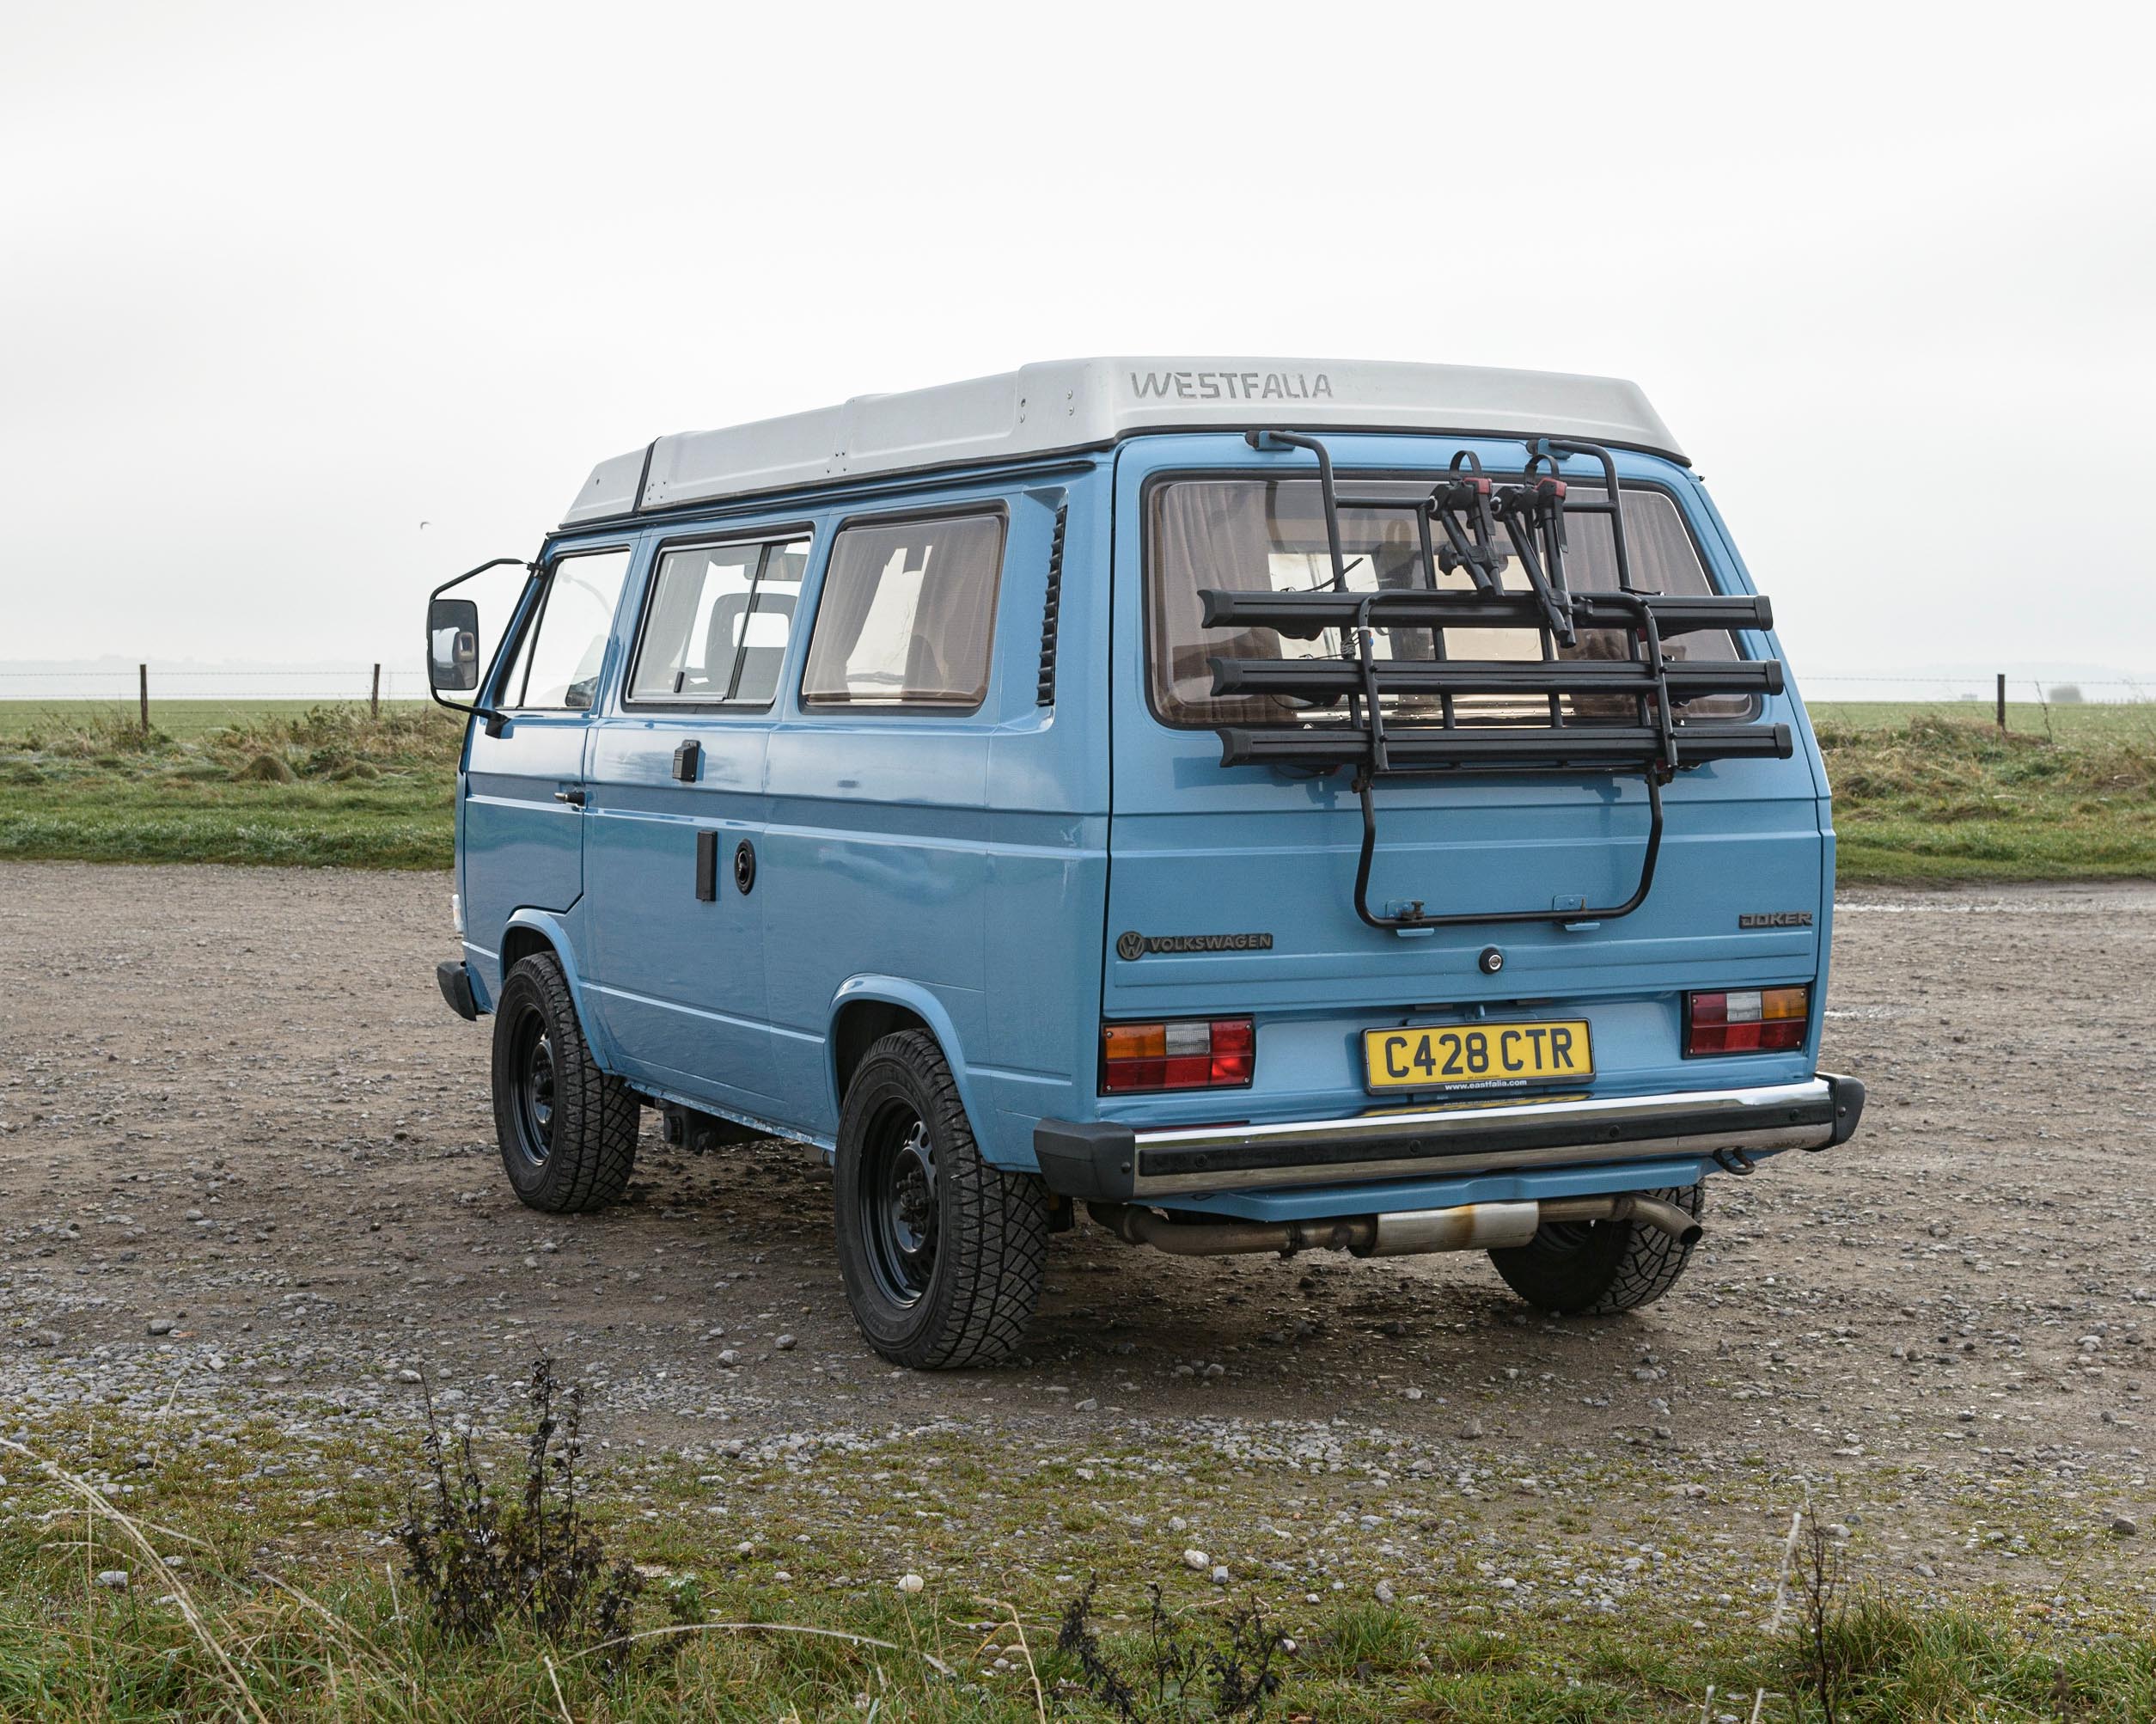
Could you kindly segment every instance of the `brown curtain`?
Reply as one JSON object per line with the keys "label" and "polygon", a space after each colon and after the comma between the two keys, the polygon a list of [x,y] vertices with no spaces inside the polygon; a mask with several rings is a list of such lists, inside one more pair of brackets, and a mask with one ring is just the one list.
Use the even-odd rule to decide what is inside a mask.
{"label": "brown curtain", "polygon": [[984,698],[1004,532],[1001,516],[980,515],[846,529],[835,540],[815,619],[804,681],[804,699],[842,701],[849,697],[847,673],[884,572],[901,553],[901,568],[926,566],[912,624],[902,690],[878,695],[880,700],[919,698],[953,705]]}
{"label": "brown curtain", "polygon": [[846,700],[849,696],[846,671],[873,601],[881,572],[898,543],[901,529],[857,528],[840,531],[834,544],[815,621],[803,682],[803,699]]}
{"label": "brown curtain", "polygon": [[[1634,491],[1624,493],[1626,536],[1634,583],[1641,590],[1684,596],[1705,596],[1711,590],[1709,580],[1675,504],[1660,492]],[[1612,523],[1608,516],[1572,516],[1567,518],[1569,577],[1575,590],[1614,590],[1617,585]],[[1736,657],[1734,639],[1724,631],[1692,633],[1664,643],[1664,658],[1679,663],[1689,657],[1725,659]],[[1628,656],[1623,635],[1611,631],[1583,631],[1577,647],[1560,651],[1562,657],[1620,659]],[[1687,717],[1742,716],[1750,712],[1750,696],[1707,696],[1681,704]],[[1638,710],[1630,700],[1586,696],[1576,703],[1578,717],[1630,722]]]}
{"label": "brown curtain", "polygon": [[1273,590],[1269,560],[1274,541],[1267,524],[1267,486],[1244,481],[1189,481],[1163,486],[1156,492],[1152,527],[1149,675],[1154,706],[1170,722],[1222,724],[1268,722],[1283,716],[1278,704],[1263,697],[1210,698],[1212,682],[1207,657],[1277,658],[1282,656],[1279,636],[1272,630],[1219,631],[1200,628],[1200,589],[1261,592]]}
{"label": "brown curtain", "polygon": [[1001,517],[982,515],[924,523],[912,529],[925,541],[928,562],[916,612],[906,676],[907,698],[956,697],[952,704],[976,704],[985,698],[1004,530]]}

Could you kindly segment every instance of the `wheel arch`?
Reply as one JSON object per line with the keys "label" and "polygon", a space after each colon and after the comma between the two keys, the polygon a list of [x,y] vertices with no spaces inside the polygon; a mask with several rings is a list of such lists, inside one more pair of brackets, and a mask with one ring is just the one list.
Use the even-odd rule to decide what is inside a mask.
{"label": "wheel arch", "polygon": [[583,1032],[598,1065],[608,1072],[617,1071],[615,1051],[602,1021],[592,1010],[587,987],[577,965],[574,948],[559,917],[548,912],[526,908],[513,912],[503,936],[495,994],[514,965],[535,953],[545,952],[555,958],[567,982]]}
{"label": "wheel arch", "polygon": [[931,990],[919,984],[889,976],[866,975],[852,977],[840,987],[831,1004],[826,1042],[826,1077],[834,1121],[843,1110],[846,1086],[870,1047],[884,1036],[915,1027],[927,1031],[936,1041],[952,1073],[965,1111],[978,1134],[982,1117],[976,1104],[958,1030],[943,1004]]}

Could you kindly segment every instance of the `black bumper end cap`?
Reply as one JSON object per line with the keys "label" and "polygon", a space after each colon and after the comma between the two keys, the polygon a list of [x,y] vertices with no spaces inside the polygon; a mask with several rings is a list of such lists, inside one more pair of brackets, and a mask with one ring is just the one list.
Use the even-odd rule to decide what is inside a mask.
{"label": "black bumper end cap", "polygon": [[1822,1149],[1837,1146],[1848,1141],[1857,1130],[1866,1099],[1866,1087],[1862,1081],[1852,1077],[1823,1073],[1819,1074],[1829,1087],[1832,1134],[1827,1143],[1817,1146]]}
{"label": "black bumper end cap", "polygon": [[1034,1149],[1042,1180],[1056,1195],[1090,1202],[1127,1202],[1133,1195],[1137,1155],[1134,1130],[1127,1125],[1107,1122],[1078,1122],[1042,1119],[1034,1132]]}
{"label": "black bumper end cap", "polygon": [[445,1000],[452,1011],[467,1021],[476,1021],[480,1015],[475,1001],[468,973],[461,962],[446,961],[437,964],[436,970],[437,984]]}

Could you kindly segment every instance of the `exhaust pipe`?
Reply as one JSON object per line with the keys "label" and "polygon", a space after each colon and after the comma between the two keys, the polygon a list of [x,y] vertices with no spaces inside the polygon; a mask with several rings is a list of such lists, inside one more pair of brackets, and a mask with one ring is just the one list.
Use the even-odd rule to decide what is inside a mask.
{"label": "exhaust pipe", "polygon": [[1378,1217],[1366,1216],[1303,1222],[1265,1223],[1236,1220],[1173,1221],[1150,1209],[1128,1205],[1090,1203],[1087,1211],[1093,1220],[1130,1244],[1148,1245],[1173,1255],[1192,1256],[1267,1253],[1291,1255],[1304,1250],[1328,1249],[1367,1255],[1374,1239]]}
{"label": "exhaust pipe", "polygon": [[1689,1245],[1704,1231],[1694,1217],[1673,1203],[1638,1194],[1477,1204],[1353,1217],[1273,1223],[1229,1220],[1176,1220],[1145,1207],[1090,1202],[1089,1216],[1127,1242],[1187,1256],[1273,1253],[1287,1256],[1308,1250],[1340,1250],[1360,1257],[1420,1255],[1451,1250],[1503,1249],[1525,1245],[1546,1223],[1626,1220],[1655,1227]]}
{"label": "exhaust pipe", "polygon": [[1635,1221],[1652,1226],[1689,1246],[1703,1236],[1703,1227],[1694,1215],[1674,1203],[1643,1194],[1629,1193],[1604,1197],[1588,1197],[1546,1200],[1540,1206],[1543,1222],[1605,1220]]}

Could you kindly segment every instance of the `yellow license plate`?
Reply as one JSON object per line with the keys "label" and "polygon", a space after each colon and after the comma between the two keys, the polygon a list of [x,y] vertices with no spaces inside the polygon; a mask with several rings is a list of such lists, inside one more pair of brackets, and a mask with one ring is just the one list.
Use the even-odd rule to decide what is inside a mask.
{"label": "yellow license plate", "polygon": [[1593,1069],[1589,1026],[1584,1019],[1371,1029],[1363,1032],[1367,1083],[1371,1091],[1483,1088],[1591,1078]]}

